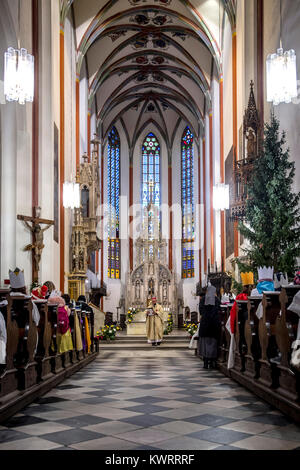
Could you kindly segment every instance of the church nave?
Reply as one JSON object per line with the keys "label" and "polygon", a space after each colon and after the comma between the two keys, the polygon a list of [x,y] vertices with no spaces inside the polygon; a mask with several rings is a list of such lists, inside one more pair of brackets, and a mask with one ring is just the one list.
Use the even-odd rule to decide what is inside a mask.
{"label": "church nave", "polygon": [[300,450],[300,426],[295,425],[292,421],[245,389],[217,371],[203,369],[201,361],[190,351],[151,351],[104,352],[91,364],[7,421],[0,426],[0,450],[67,450],[177,450]]}

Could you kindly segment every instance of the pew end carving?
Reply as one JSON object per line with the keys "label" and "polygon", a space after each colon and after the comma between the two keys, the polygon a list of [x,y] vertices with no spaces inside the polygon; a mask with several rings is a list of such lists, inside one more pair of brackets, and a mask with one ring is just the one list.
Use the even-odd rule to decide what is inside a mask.
{"label": "pew end carving", "polygon": [[245,356],[246,363],[245,368],[245,375],[246,375],[253,379],[257,379],[259,377],[260,365],[259,360],[261,356],[261,349],[259,339],[258,328],[259,322],[258,318],[256,314],[258,308],[261,302],[261,297],[250,297],[248,303],[247,307],[248,311],[248,318],[245,323],[245,338],[247,346],[247,352]]}

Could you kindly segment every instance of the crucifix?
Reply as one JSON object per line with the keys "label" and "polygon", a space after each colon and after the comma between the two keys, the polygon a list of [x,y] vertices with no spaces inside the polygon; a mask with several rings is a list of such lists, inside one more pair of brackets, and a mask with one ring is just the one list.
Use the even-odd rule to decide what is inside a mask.
{"label": "crucifix", "polygon": [[[32,244],[27,245],[24,249],[24,251],[32,251],[32,281],[38,282],[39,266],[41,258],[42,251],[45,245],[43,244],[44,237],[43,233],[52,226],[54,225],[54,221],[40,218],[41,207],[34,207],[33,214],[34,212],[34,217],[25,216],[21,215],[17,215],[17,219],[22,221],[25,225],[32,233]],[[42,228],[41,224],[46,225],[46,227]]]}

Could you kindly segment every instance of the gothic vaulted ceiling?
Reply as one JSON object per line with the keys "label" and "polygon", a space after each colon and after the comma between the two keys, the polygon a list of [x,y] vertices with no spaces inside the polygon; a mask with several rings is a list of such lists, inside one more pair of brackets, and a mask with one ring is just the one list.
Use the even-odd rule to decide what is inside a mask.
{"label": "gothic vaulted ceiling", "polygon": [[149,122],[153,122],[164,137],[168,147],[171,148],[176,130],[182,119],[189,124],[195,136],[199,136],[206,107],[210,105],[212,77],[219,78],[221,69],[220,56],[222,37],[221,31],[226,10],[230,22],[234,21],[234,0],[68,0],[62,1],[62,17],[71,7],[76,34],[77,50],[77,74],[82,77],[86,74],[89,86],[89,108],[96,106],[98,127],[104,139],[113,125],[119,121],[124,128],[131,149],[135,143],[136,139]]}

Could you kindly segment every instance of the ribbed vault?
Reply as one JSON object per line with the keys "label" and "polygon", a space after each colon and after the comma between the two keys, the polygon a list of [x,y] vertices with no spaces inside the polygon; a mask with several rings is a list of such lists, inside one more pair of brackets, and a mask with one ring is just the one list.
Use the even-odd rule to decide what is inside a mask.
{"label": "ribbed vault", "polygon": [[134,147],[137,138],[148,123],[154,122],[164,137],[167,147],[171,149],[177,127],[182,120],[189,124],[197,140],[204,125],[204,117],[211,103],[211,85],[214,78],[219,79],[222,73],[221,44],[223,19],[226,13],[233,28],[235,20],[235,0],[193,0],[108,0],[62,0],[61,17],[63,21],[71,8],[76,32],[77,64],[77,73],[79,77],[87,76],[88,84],[88,109],[96,109],[97,127],[102,138],[105,139],[113,126],[120,122],[126,134],[130,148]]}

